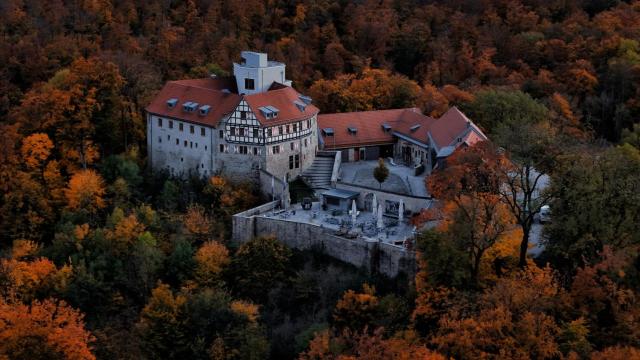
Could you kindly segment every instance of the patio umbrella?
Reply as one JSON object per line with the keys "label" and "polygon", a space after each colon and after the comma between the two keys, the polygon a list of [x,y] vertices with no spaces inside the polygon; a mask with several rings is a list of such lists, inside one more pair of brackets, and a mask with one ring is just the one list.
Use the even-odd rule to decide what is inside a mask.
{"label": "patio umbrella", "polygon": [[383,217],[382,204],[378,205],[377,214],[377,227],[378,229],[382,229],[384,226],[383,220],[382,215]]}
{"label": "patio umbrella", "polygon": [[377,215],[377,207],[378,207],[376,194],[373,194],[372,209],[373,216],[376,217]]}
{"label": "patio umbrella", "polygon": [[352,212],[351,210],[352,220],[353,226],[355,226],[357,213],[356,202],[354,199],[352,202]]}
{"label": "patio umbrella", "polygon": [[403,220],[404,207],[404,203],[402,199],[400,199],[398,211],[399,211],[398,220],[398,221],[400,224]]}

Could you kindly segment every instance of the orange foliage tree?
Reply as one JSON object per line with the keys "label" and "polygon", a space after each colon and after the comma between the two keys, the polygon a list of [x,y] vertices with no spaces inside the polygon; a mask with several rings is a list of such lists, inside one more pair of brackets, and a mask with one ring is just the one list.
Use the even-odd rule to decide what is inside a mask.
{"label": "orange foliage tree", "polygon": [[415,334],[408,332],[389,339],[383,338],[383,329],[379,329],[371,334],[346,330],[337,336],[332,336],[329,330],[318,332],[309,344],[309,349],[300,355],[300,360],[328,360],[332,359],[339,360],[374,360],[397,359],[407,360],[411,359],[432,360],[445,360],[445,357],[418,343]]}
{"label": "orange foliage tree", "polygon": [[460,248],[469,254],[469,269],[472,281],[477,284],[480,267],[485,252],[495,244],[514,222],[511,214],[501,200],[498,190],[501,181],[498,168],[505,161],[496,148],[489,142],[480,142],[469,148],[460,149],[447,160],[447,164],[445,168],[436,172],[427,178],[428,187],[432,195],[442,201],[441,213],[443,220],[440,225],[440,229],[448,234],[451,241],[460,242]]}
{"label": "orange foliage tree", "polygon": [[507,277],[500,278],[495,286],[487,290],[481,295],[478,303],[479,307],[475,315],[469,316],[462,312],[453,312],[441,318],[439,331],[431,340],[441,353],[458,358],[490,358],[527,359],[533,358],[542,359],[556,358],[561,355],[557,339],[560,333],[560,328],[552,315],[562,310],[565,305],[566,297],[550,268],[540,269],[532,265],[524,270]]}
{"label": "orange foliage tree", "polygon": [[29,305],[10,302],[0,297],[0,357],[10,359],[62,359],[85,360],[95,359],[90,346],[94,339],[92,335],[84,328],[83,315],[61,301],[57,302],[53,300],[36,301]]}
{"label": "orange foliage tree", "polygon": [[69,181],[68,186],[65,191],[65,196],[67,200],[67,207],[71,210],[78,210],[83,209],[91,213],[105,207],[105,202],[103,198],[105,194],[105,186],[101,176],[95,170],[90,169],[86,170],[82,170],[74,174]]}

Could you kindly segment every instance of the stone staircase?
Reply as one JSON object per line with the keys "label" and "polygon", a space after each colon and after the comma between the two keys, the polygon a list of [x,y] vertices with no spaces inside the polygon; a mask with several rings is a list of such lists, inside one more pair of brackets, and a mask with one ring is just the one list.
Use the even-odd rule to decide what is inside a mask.
{"label": "stone staircase", "polygon": [[335,154],[331,153],[325,153],[319,152],[311,166],[303,172],[301,176],[307,185],[314,190],[331,188],[331,178],[334,164]]}

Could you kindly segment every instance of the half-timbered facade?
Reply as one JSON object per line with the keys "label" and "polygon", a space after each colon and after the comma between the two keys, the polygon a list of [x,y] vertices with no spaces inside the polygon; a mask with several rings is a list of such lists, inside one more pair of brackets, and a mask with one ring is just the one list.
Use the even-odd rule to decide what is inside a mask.
{"label": "half-timbered facade", "polygon": [[317,149],[317,108],[311,104],[311,99],[298,93],[284,77],[284,64],[266,60],[266,54],[242,52],[243,63],[234,65],[234,76],[230,78],[213,78],[175,81],[167,83],[156,98],[147,108],[147,137],[150,162],[154,169],[164,169],[177,176],[195,174],[206,176],[219,173],[234,178],[245,180],[257,177],[257,170],[263,169],[280,178],[292,179],[313,163]]}

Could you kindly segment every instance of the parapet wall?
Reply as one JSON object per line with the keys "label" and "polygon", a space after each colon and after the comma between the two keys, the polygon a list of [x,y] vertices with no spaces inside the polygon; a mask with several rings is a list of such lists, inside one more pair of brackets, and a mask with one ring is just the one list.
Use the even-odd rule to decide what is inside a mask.
{"label": "parapet wall", "polygon": [[380,273],[392,278],[402,273],[413,276],[416,267],[415,253],[399,246],[362,239],[348,239],[334,235],[332,230],[319,225],[266,217],[259,214],[273,209],[275,203],[269,203],[233,216],[233,241],[240,243],[246,242],[255,237],[273,235],[289,247],[301,250],[318,250],[329,256],[358,267],[364,268],[372,272]]}

